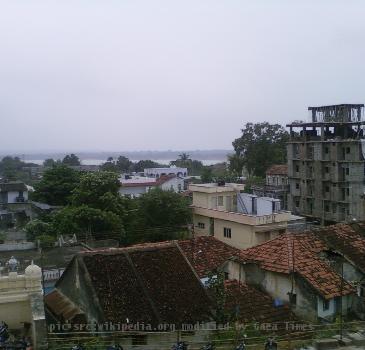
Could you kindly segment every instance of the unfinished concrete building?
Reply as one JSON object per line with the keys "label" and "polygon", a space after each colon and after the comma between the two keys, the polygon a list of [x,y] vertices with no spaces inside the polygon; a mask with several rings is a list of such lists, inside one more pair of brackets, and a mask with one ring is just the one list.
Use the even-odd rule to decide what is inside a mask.
{"label": "unfinished concrete building", "polygon": [[304,122],[300,121],[287,125],[290,129],[290,140],[287,145],[288,163],[288,173],[290,189],[288,197],[288,207],[293,213],[320,220],[323,225],[335,222],[346,222],[360,220],[365,220],[365,209],[364,190],[365,182],[364,167],[365,163],[364,114],[364,104],[343,104],[336,105],[307,108],[311,113],[312,122]]}

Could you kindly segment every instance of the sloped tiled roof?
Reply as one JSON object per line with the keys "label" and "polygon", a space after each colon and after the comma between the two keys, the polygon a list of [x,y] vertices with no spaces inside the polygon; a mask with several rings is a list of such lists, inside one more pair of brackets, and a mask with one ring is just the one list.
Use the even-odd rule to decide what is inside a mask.
{"label": "sloped tiled roof", "polygon": [[274,306],[274,300],[267,294],[253,287],[243,283],[240,283],[236,280],[231,280],[229,281],[225,281],[226,297],[225,309],[228,314],[232,316],[236,316],[239,321],[246,323],[254,322],[265,323],[286,322],[297,320],[296,316],[290,311],[288,305]]}
{"label": "sloped tiled roof", "polygon": [[230,258],[240,253],[240,250],[230,246],[215,238],[210,236],[202,236],[187,240],[178,241],[179,245],[200,277],[206,277],[209,273],[214,271]]}
{"label": "sloped tiled roof", "polygon": [[159,323],[170,323],[174,324],[202,322],[211,319],[211,302],[198,277],[176,244],[170,243],[147,244],[125,248],[83,253],[79,256],[84,262],[89,274],[101,308],[104,314],[105,320],[115,322],[129,322],[133,324],[144,322],[155,325]]}
{"label": "sloped tiled roof", "polygon": [[289,274],[293,272],[299,275],[303,278],[322,296],[326,299],[330,299],[342,295],[350,294],[356,291],[351,285],[344,281],[341,291],[341,276],[319,257],[318,253],[322,250],[328,249],[325,244],[311,233],[297,234],[288,233],[281,235],[274,239],[257,246],[244,250],[240,254],[240,260],[258,263],[262,269],[280,273]]}
{"label": "sloped tiled roof", "polygon": [[274,165],[269,168],[266,172],[266,175],[288,175],[288,165],[286,164],[282,164],[278,165]]}
{"label": "sloped tiled roof", "polygon": [[360,223],[348,224],[338,224],[322,228],[313,232],[316,238],[322,241],[326,246],[328,250],[335,250],[343,255],[364,273],[365,273],[365,224],[361,222]]}

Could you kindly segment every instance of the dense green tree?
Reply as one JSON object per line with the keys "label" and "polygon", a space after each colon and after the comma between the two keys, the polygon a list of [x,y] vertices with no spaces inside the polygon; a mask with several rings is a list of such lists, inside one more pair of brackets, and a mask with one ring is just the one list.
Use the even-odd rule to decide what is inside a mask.
{"label": "dense green tree", "polygon": [[202,183],[209,183],[213,182],[213,173],[212,168],[208,167],[204,167],[201,174],[201,179]]}
{"label": "dense green tree", "polygon": [[32,194],[32,199],[36,201],[43,202],[52,205],[65,205],[69,203],[71,198],[72,191],[76,188],[79,183],[81,174],[65,165],[55,165],[55,166],[45,171],[42,178],[40,182],[34,185],[35,190]]}
{"label": "dense green tree", "polygon": [[113,172],[119,172],[118,168],[117,167],[115,162],[112,157],[109,157],[106,162],[102,164],[100,168],[102,171]]}
{"label": "dense green tree", "polygon": [[52,158],[47,158],[49,159],[45,159],[43,163],[43,166],[46,167],[51,167],[57,164],[62,163],[58,160],[56,161]]}
{"label": "dense green tree", "polygon": [[53,222],[54,231],[58,234],[77,234],[83,238],[94,238],[98,239],[107,237],[120,238],[124,229],[121,217],[114,213],[109,211],[93,208],[86,205],[76,206],[77,207],[70,206],[66,207],[59,211],[54,215]]}
{"label": "dense green tree", "polygon": [[80,160],[78,156],[72,153],[73,154],[67,155],[63,158],[62,163],[69,166],[77,166],[81,165],[81,164]]}
{"label": "dense green tree", "polygon": [[104,210],[105,200],[105,196],[107,196],[108,200],[116,199],[121,200],[118,192],[120,187],[120,183],[118,177],[118,175],[112,172],[90,172],[82,175],[78,184],[76,188],[74,189],[72,197],[72,206],[79,206],[84,204],[92,207]]}
{"label": "dense green tree", "polygon": [[164,165],[158,163],[151,160],[141,160],[136,163],[133,164],[131,168],[133,168],[130,170],[137,172],[143,172],[145,168],[153,168],[164,167]]}
{"label": "dense green tree", "polygon": [[116,165],[119,171],[122,172],[129,172],[133,165],[133,162],[128,159],[127,157],[123,156],[119,156],[116,162]]}
{"label": "dense green tree", "polygon": [[181,154],[179,159],[170,162],[170,166],[171,165],[178,167],[187,168],[189,175],[194,175],[196,176],[201,175],[202,172],[204,167],[203,163],[201,161],[188,159],[182,159],[189,156],[185,154]]}
{"label": "dense green tree", "polygon": [[0,162],[0,177],[4,178],[8,180],[19,180],[28,182],[30,179],[30,174],[26,167],[33,166],[37,166],[37,164],[31,163],[25,163],[18,157],[4,156]]}
{"label": "dense green tree", "polygon": [[191,160],[190,157],[190,155],[186,153],[183,153],[179,154],[179,160],[184,161]]}
{"label": "dense green tree", "polygon": [[190,210],[188,199],[178,194],[171,191],[163,191],[160,189],[155,189],[136,199],[135,208],[131,208],[128,212],[128,219],[126,229],[126,235],[124,238],[124,243],[129,244],[138,242],[167,240],[180,238],[187,234],[187,225],[191,220],[191,208]]}
{"label": "dense green tree", "polygon": [[231,169],[238,173],[242,173],[242,166],[245,166],[248,172],[249,176],[254,176],[265,177],[266,170],[273,164],[281,164],[286,162],[286,142],[288,141],[289,135],[285,128],[278,124],[271,124],[267,122],[261,123],[247,123],[242,130],[242,136],[233,141],[233,145],[235,152],[235,156],[230,158],[231,165]]}
{"label": "dense green tree", "polygon": [[51,235],[52,231],[52,226],[47,222],[42,221],[38,219],[36,219],[31,221],[25,226],[25,230],[27,234],[27,239],[31,241],[32,241],[36,240],[39,236],[46,235]]}

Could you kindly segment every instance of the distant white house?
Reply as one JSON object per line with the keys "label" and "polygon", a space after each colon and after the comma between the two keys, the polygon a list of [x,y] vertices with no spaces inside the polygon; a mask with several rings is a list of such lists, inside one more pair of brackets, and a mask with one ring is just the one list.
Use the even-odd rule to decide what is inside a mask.
{"label": "distant white house", "polygon": [[26,185],[22,182],[18,181],[11,181],[7,182],[0,182],[0,203],[3,204],[7,204],[22,203],[27,201],[28,199],[28,189]]}
{"label": "distant white house", "polygon": [[144,169],[144,174],[146,177],[150,177],[157,178],[162,176],[171,175],[175,175],[178,177],[187,177],[188,173],[187,168],[175,167],[171,166],[173,167],[163,168],[148,168]]}
{"label": "distant white house", "polygon": [[173,174],[171,175],[163,175],[156,177],[129,176],[126,178],[120,178],[121,186],[119,190],[120,195],[124,196],[128,196],[132,198],[137,197],[148,192],[154,188],[159,188],[165,191],[169,191],[180,192],[184,190],[184,179]]}

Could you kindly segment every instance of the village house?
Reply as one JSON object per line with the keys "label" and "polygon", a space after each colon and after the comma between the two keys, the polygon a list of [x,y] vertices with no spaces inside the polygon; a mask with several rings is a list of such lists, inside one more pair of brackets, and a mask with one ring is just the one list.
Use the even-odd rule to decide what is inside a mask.
{"label": "village house", "polygon": [[42,293],[42,275],[41,268],[33,263],[26,268],[23,274],[17,272],[16,267],[17,263],[15,258],[11,258],[8,263],[9,268],[5,268],[0,275],[0,321],[4,321],[9,326],[10,334],[18,337],[25,336],[29,336],[32,340],[35,349],[39,348],[46,335],[45,318]]}
{"label": "village house", "polygon": [[222,270],[226,262],[240,254],[240,250],[222,242],[211,236],[201,236],[186,240],[177,241],[177,243],[199,276],[203,285],[209,286],[209,281],[220,273],[223,273],[225,290],[225,311],[231,322],[237,321],[247,324],[255,324],[260,331],[266,331],[269,333],[276,329],[284,332],[288,322],[297,322],[298,318],[292,313],[288,306],[283,304],[275,306],[273,298],[267,293],[251,285],[246,284],[242,280],[234,279],[235,276],[230,276],[228,270]]}
{"label": "village house", "polygon": [[[197,323],[210,323],[213,319],[213,311],[211,299],[188,260],[184,255],[178,245],[173,242],[138,245],[126,248],[109,249],[83,253],[74,257],[56,284],[56,289],[45,297],[47,310],[54,323],[68,321],[72,323],[102,324],[107,322],[120,327],[144,325],[150,326],[152,331],[166,331],[165,335],[155,332],[143,336],[140,340],[144,344],[152,345],[161,341],[161,337],[172,344],[176,339],[176,333],[170,332],[179,329],[184,325],[193,325]],[[133,345],[133,336],[122,338],[121,343],[127,346]],[[166,325],[165,329],[159,329],[160,325]],[[133,329],[138,332],[144,329]]]}
{"label": "village house", "polygon": [[192,209],[193,215],[194,231],[196,235],[213,236],[222,241],[234,247],[241,249],[248,248],[278,236],[278,235],[286,232],[288,225],[293,218],[290,212],[281,210],[280,200],[267,197],[260,197],[242,192],[245,186],[241,184],[225,183],[196,184],[189,185],[189,189],[192,193],[193,197]]}
{"label": "village house", "polygon": [[328,252],[328,247],[319,239],[309,232],[301,234],[288,233],[254,247],[244,250],[224,266],[230,277],[251,285],[259,286],[276,300],[277,304],[287,304],[291,306],[296,315],[303,319],[314,321],[319,319],[332,320],[340,310],[341,306],[344,314],[353,310],[353,302],[356,297],[356,288],[347,281],[321,256],[321,252]]}
{"label": "village house", "polygon": [[162,175],[158,177],[154,177],[134,176],[126,175],[120,179],[121,186],[119,191],[120,195],[129,197],[133,198],[141,196],[143,194],[148,193],[152,189],[159,188],[165,191],[182,192],[184,189],[184,178],[171,174],[169,175]]}
{"label": "village house", "polygon": [[0,204],[10,204],[23,203],[27,201],[28,199],[28,191],[27,187],[23,182],[19,181],[11,181],[7,182],[1,182],[0,185]]}
{"label": "village house", "polygon": [[[56,285],[56,289],[45,297],[50,325],[64,322],[77,323],[103,323],[107,321],[113,324],[166,324],[173,325],[177,328],[181,325],[201,323],[209,325],[214,316],[215,310],[208,281],[216,277],[225,261],[239,254],[239,250],[224,243],[213,237],[195,237],[188,240],[140,244],[126,248],[110,249],[79,254],[73,259]],[[277,323],[281,325],[297,320],[287,305],[274,306],[274,301],[270,295],[238,280],[228,280],[228,275],[224,275],[225,299],[224,308],[230,322],[256,323],[261,325]],[[165,343],[173,344],[176,333],[157,334],[141,332],[139,340],[152,348],[163,337]],[[205,343],[210,332],[197,332],[182,335],[185,341]],[[124,345],[133,345],[133,338],[124,334],[120,342]]]}

